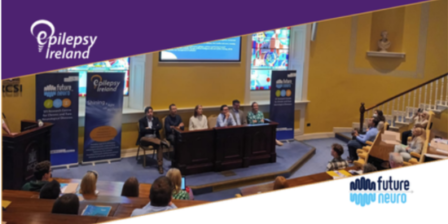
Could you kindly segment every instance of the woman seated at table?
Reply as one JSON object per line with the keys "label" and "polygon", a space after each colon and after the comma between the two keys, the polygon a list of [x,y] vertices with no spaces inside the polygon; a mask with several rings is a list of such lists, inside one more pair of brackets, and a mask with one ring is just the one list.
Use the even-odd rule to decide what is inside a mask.
{"label": "woman seated at table", "polygon": [[[181,188],[182,182],[182,176],[180,172],[177,168],[172,168],[170,169],[169,169],[166,175],[171,181],[173,184],[173,192],[172,197],[173,199],[184,200],[190,200],[190,196],[188,192],[186,190],[182,190]],[[189,189],[188,189],[188,190],[192,191]]]}
{"label": "woman seated at table", "polygon": [[96,189],[96,184],[98,176],[98,174],[94,171],[88,171],[82,179],[79,192],[81,194],[89,194],[93,195],[98,194],[98,191]]}
{"label": "woman seated at table", "polygon": [[[414,115],[413,119],[414,127],[419,127],[425,129],[427,129],[426,128],[428,124],[429,114],[426,112],[420,112],[420,110]],[[408,137],[412,136],[412,130],[408,130],[410,131],[406,131],[401,134],[402,143],[403,145],[407,145]]]}
{"label": "woman seated at table", "polygon": [[123,186],[121,196],[128,197],[138,197],[139,195],[139,183],[136,177],[131,177],[127,179]]}
{"label": "woman seated at table", "polygon": [[189,130],[195,130],[208,129],[208,123],[207,118],[206,116],[202,114],[202,105],[198,105],[195,107],[194,114],[190,119],[189,122]]}
{"label": "woman seated at table", "polygon": [[275,180],[274,179],[274,183],[273,190],[284,189],[289,187],[287,181],[285,177],[281,176],[277,176]]}
{"label": "woman seated at table", "polygon": [[[247,120],[248,124],[260,124],[264,123],[264,116],[262,112],[260,111],[259,110],[258,103],[254,102],[251,104],[252,109],[247,115]],[[283,143],[277,140],[276,139],[276,144],[282,147]]]}
{"label": "woman seated at table", "polygon": [[408,161],[412,158],[411,157],[410,153],[413,152],[420,154],[424,146],[425,138],[425,130],[422,128],[418,127],[414,127],[412,130],[412,134],[413,138],[409,143],[408,145],[395,145],[395,150],[393,151],[400,153],[400,154],[403,158],[404,161]]}
{"label": "woman seated at table", "polygon": [[75,194],[64,194],[56,200],[54,204],[52,209],[52,213],[59,214],[67,214],[78,215],[79,205],[79,199],[77,195]]}

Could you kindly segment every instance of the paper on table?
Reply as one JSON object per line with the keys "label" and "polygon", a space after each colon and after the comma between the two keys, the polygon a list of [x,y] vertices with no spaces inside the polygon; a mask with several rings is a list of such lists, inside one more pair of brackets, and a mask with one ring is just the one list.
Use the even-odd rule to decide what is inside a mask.
{"label": "paper on table", "polygon": [[61,187],[61,193],[67,194],[71,193],[75,194],[77,190],[79,183],[69,183],[64,186],[61,185],[62,189]]}
{"label": "paper on table", "polygon": [[399,142],[401,142],[400,135],[398,132],[395,132],[386,130],[384,133],[385,135],[389,135],[394,136],[395,140]]}
{"label": "paper on table", "polygon": [[101,206],[87,205],[83,212],[82,213],[83,216],[108,216],[112,207],[110,206]]}
{"label": "paper on table", "polygon": [[2,201],[2,207],[6,209],[11,203],[11,201],[3,200]]}
{"label": "paper on table", "polygon": [[431,158],[442,159],[448,158],[448,156],[445,156],[433,154],[428,153],[424,155]]}
{"label": "paper on table", "polygon": [[384,142],[388,144],[400,144],[400,141],[396,139],[396,136],[395,135],[387,134],[382,134],[381,139]]}
{"label": "paper on table", "polygon": [[444,150],[440,149],[436,149],[436,151],[441,153],[446,154],[448,155],[448,152]]}

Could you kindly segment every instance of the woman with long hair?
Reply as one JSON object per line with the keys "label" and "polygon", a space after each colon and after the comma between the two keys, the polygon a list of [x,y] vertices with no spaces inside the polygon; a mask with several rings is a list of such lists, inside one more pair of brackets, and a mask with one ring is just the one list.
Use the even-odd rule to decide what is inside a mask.
{"label": "woman with long hair", "polygon": [[426,133],[425,129],[418,127],[414,127],[412,130],[412,134],[413,138],[406,147],[406,145],[395,145],[395,150],[393,151],[400,153],[403,158],[404,161],[409,161],[411,158],[410,152],[415,152],[420,154],[424,146],[425,141],[426,137]]}
{"label": "woman with long hair", "polygon": [[378,110],[378,109],[374,111],[373,116],[373,117],[378,119],[379,120],[383,122],[386,122],[386,120],[383,114],[382,110]]}
{"label": "woman with long hair", "polygon": [[198,105],[195,107],[194,114],[190,119],[189,122],[189,130],[198,130],[207,129],[208,127],[207,117],[206,116],[202,114],[202,105]]}
{"label": "woman with long hair", "polygon": [[79,192],[81,194],[93,194],[91,195],[97,194],[96,187],[97,177],[97,173],[96,173],[92,171],[88,171],[82,179]]}
{"label": "woman with long hair", "polygon": [[173,184],[173,193],[172,195],[173,199],[184,200],[188,200],[190,199],[189,194],[186,190],[182,190],[181,188],[182,182],[182,176],[180,171],[176,168],[172,168],[170,169],[169,169],[166,175],[169,178]]}
{"label": "woman with long hair", "polygon": [[138,197],[139,195],[139,183],[136,177],[131,177],[127,179],[123,186],[121,196],[130,197]]}

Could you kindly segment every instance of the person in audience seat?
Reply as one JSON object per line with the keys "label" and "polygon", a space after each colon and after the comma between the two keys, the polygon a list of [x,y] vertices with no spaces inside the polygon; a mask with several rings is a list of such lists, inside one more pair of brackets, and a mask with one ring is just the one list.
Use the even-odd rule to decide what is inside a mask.
{"label": "person in audience seat", "polygon": [[395,152],[391,152],[389,155],[389,162],[390,168],[395,168],[402,167],[403,165],[403,158],[400,154]]}
{"label": "person in audience seat", "polygon": [[98,175],[96,172],[92,171],[88,171],[82,179],[79,192],[81,194],[87,194],[94,195],[98,193],[96,190],[96,186]]}
{"label": "person in audience seat", "polygon": [[54,204],[52,209],[52,213],[59,214],[67,214],[78,215],[79,205],[79,199],[77,195],[75,194],[64,194],[56,200]]}
{"label": "person in audience seat", "polygon": [[127,179],[123,186],[121,196],[130,197],[138,197],[139,195],[139,183],[136,177],[131,177]]}
{"label": "person in audience seat", "polygon": [[42,199],[57,199],[61,193],[60,183],[55,180],[54,180],[50,182],[49,182],[42,187],[40,191],[39,198]]}
{"label": "person in audience seat", "polygon": [[217,118],[216,127],[220,127],[235,126],[236,124],[236,123],[232,114],[230,113],[227,105],[222,105],[220,109],[221,113],[219,114]]}
{"label": "person in audience seat", "polygon": [[377,171],[377,168],[373,165],[369,163],[366,163],[363,167],[363,174],[364,174]]}
{"label": "person in audience seat", "polygon": [[202,113],[203,109],[202,110],[202,105],[198,105],[195,107],[194,114],[190,119],[189,122],[189,130],[199,130],[208,129],[208,124],[207,117]]}
{"label": "person in audience seat", "polygon": [[[414,116],[413,118],[414,128],[417,127],[421,128],[426,129],[428,124],[429,114],[426,112],[420,112],[420,109]],[[402,144],[404,145],[408,145],[407,140],[408,142],[408,137],[412,136],[412,130],[408,130],[410,131],[404,131],[401,135]]]}
{"label": "person in audience seat", "polygon": [[175,104],[171,104],[169,107],[170,112],[168,116],[165,119],[165,130],[166,138],[173,146],[175,139],[175,133],[174,128],[178,128],[182,130],[184,130],[184,123],[182,122],[182,118],[177,113],[177,108]]}
{"label": "person in audience seat", "polygon": [[181,172],[176,168],[173,168],[169,169],[166,175],[171,181],[173,184],[174,190],[173,188],[173,193],[172,195],[173,199],[182,200],[188,200],[190,199],[189,194],[190,193],[185,190],[183,190],[181,189],[182,177]]}
{"label": "person in audience seat", "polygon": [[236,123],[236,125],[245,125],[247,124],[247,120],[246,115],[244,111],[240,110],[240,101],[238,100],[234,100],[232,103],[232,108],[230,111],[230,112],[234,118]]}
{"label": "person in audience seat", "polygon": [[[251,106],[252,108],[252,109],[247,115],[247,120],[248,124],[260,124],[264,123],[264,115],[260,110],[259,112],[259,107],[257,102],[253,102]],[[278,146],[282,146],[284,144],[276,139],[276,143]]]}
{"label": "person in audience seat", "polygon": [[344,168],[348,167],[348,163],[346,160],[342,159],[341,155],[342,155],[344,151],[343,147],[339,144],[333,144],[332,146],[331,155],[333,156],[333,160],[328,163],[327,165],[327,169],[328,171],[335,170],[346,169]]}
{"label": "person in audience seat", "polygon": [[386,122],[386,119],[384,115],[383,114],[382,110],[375,110],[373,114],[373,118],[377,118],[380,122],[383,121],[381,122]]}
{"label": "person in audience seat", "polygon": [[413,152],[420,154],[424,146],[424,145],[426,138],[425,129],[418,127],[414,127],[412,130],[412,134],[413,138],[406,147],[406,145],[395,145],[394,152],[400,153],[400,154],[403,158],[404,161],[408,161],[412,158],[411,157],[410,153]]}
{"label": "person in audience seat", "polygon": [[348,144],[349,153],[348,162],[352,164],[353,160],[357,160],[358,156],[356,151],[364,146],[366,146],[366,142],[369,141],[374,141],[378,132],[377,125],[378,127],[379,120],[375,118],[376,119],[370,118],[368,124],[369,130],[367,131],[365,135],[360,135],[356,130],[354,133],[355,139],[349,141]]}
{"label": "person in audience seat", "polygon": [[147,205],[140,209],[134,209],[130,217],[146,214],[163,211],[178,208],[171,202],[172,198],[172,195],[174,187],[171,181],[168,177],[162,176],[154,181],[151,187],[150,192],[150,201]]}
{"label": "person in audience seat", "polygon": [[160,135],[159,131],[162,127],[161,123],[158,118],[153,116],[153,108],[149,106],[145,108],[145,114],[147,115],[139,120],[139,134],[136,145],[141,145],[146,147],[151,146],[157,151],[157,161],[158,165],[159,173],[163,174],[163,150],[161,146]]}
{"label": "person in audience seat", "polygon": [[43,161],[35,165],[34,170],[34,176],[35,180],[27,183],[22,187],[22,190],[31,191],[40,191],[43,186],[48,183],[48,181],[51,177],[51,165],[50,161]]}
{"label": "person in audience seat", "polygon": [[273,190],[276,190],[288,188],[289,186],[285,177],[281,176],[277,176],[275,180],[274,179],[274,183]]}

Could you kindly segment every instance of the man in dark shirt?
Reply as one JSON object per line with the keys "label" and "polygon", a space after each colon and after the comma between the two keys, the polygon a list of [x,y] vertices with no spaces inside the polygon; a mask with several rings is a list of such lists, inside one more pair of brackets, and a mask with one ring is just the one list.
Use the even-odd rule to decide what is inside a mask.
{"label": "man in dark shirt", "polygon": [[183,123],[181,118],[177,113],[177,108],[174,103],[169,106],[170,113],[165,119],[165,132],[166,138],[172,145],[174,144],[175,136],[175,131],[172,129],[176,128],[180,128],[182,130],[184,130],[184,123]]}
{"label": "man in dark shirt", "polygon": [[163,174],[163,150],[161,146],[160,136],[159,131],[161,128],[161,124],[158,118],[153,116],[153,107],[145,107],[145,116],[139,120],[139,136],[137,140],[137,145],[148,146],[152,146],[157,152],[157,159],[159,171],[160,174]]}
{"label": "man in dark shirt", "polygon": [[43,186],[48,183],[48,181],[51,177],[51,165],[50,161],[43,161],[39,163],[34,167],[34,173],[35,181],[31,181],[25,184],[22,188],[22,190],[31,191],[40,191]]}

